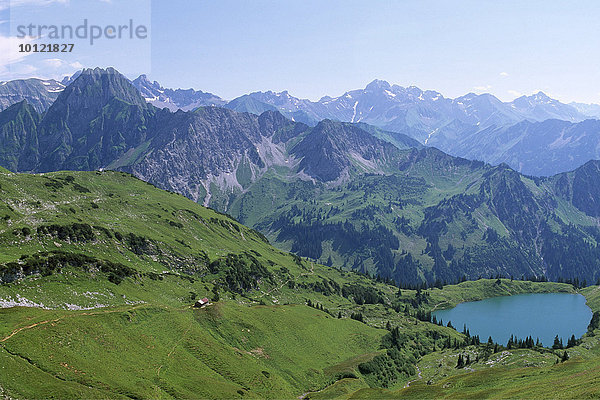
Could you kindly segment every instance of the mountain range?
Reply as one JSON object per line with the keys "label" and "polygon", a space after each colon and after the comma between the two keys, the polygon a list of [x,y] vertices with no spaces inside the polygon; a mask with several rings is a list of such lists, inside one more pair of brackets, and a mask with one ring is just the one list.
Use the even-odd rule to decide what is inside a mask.
{"label": "mountain range", "polygon": [[494,164],[506,163],[518,171],[530,175],[550,175],[574,169],[589,160],[600,158],[600,125],[590,119],[598,118],[593,106],[569,105],[550,98],[541,92],[530,96],[522,96],[511,102],[503,102],[492,95],[471,93],[454,99],[446,98],[436,91],[425,91],[413,86],[406,88],[376,80],[361,90],[350,91],[336,98],[325,97],[316,102],[294,98],[287,93],[261,92],[248,94],[240,105],[240,98],[231,102],[237,111],[260,112],[274,107],[289,118],[311,124],[326,118],[342,121],[366,123],[393,132],[402,133],[414,138],[425,145],[436,147],[452,155],[483,161]]}
{"label": "mountain range", "polygon": [[455,120],[468,125],[504,125],[524,120],[541,121],[548,119],[558,119],[576,122],[584,120],[587,116],[571,106],[550,98],[541,92],[531,96],[523,96],[506,103],[489,94],[479,95],[472,93],[453,99],[447,98],[435,91],[428,90],[424,91],[414,86],[406,88],[380,80],[374,80],[363,89],[350,91],[334,98],[327,96],[316,102],[294,98],[287,92],[256,92],[248,95],[263,103],[271,105],[284,112],[295,112],[302,111],[315,121],[327,118],[351,122],[364,122],[394,131],[412,128],[421,141],[427,140],[431,132]]}
{"label": "mountain range", "polygon": [[[259,115],[266,111],[278,111],[288,119],[313,127],[325,119],[370,125],[387,132],[384,139],[394,143],[398,134],[409,136],[424,145],[436,147],[452,155],[483,161],[496,165],[506,163],[516,170],[528,175],[547,176],[574,169],[591,159],[600,159],[600,131],[595,121],[600,115],[600,106],[580,103],[564,104],[540,92],[530,96],[522,96],[511,102],[503,102],[490,94],[468,94],[454,99],[446,98],[440,93],[411,86],[406,88],[379,80],[373,81],[363,89],[350,91],[336,98],[326,96],[317,101],[295,98],[287,92],[254,92],[227,102],[213,94],[200,91],[164,88],[156,81],[150,82],[144,74],[131,82],[145,100],[159,108],[189,111],[205,106],[214,106]],[[0,109],[25,99],[40,113],[48,109],[59,93],[79,76],[79,72],[61,82],[34,79],[8,82],[0,86]]]}
{"label": "mountain range", "polygon": [[195,201],[230,214],[243,223],[263,232],[280,248],[330,264],[381,275],[401,282],[448,281],[492,275],[598,280],[600,276],[600,230],[596,222],[600,212],[600,163],[591,161],[573,171],[545,178],[525,177],[505,164],[495,166],[452,156],[422,145],[408,136],[360,124],[323,119],[314,127],[290,120],[275,110],[256,115],[213,106],[174,112],[149,105],[132,83],[113,69],[103,69],[86,70],[62,91],[49,109],[42,115],[24,101],[0,112],[0,165],[14,171],[30,172],[112,169],[128,172],[163,189],[181,193]]}
{"label": "mountain range", "polygon": [[570,105],[576,109],[581,113],[589,117],[596,118],[600,118],[600,105],[596,104],[590,104],[573,102],[568,104]]}

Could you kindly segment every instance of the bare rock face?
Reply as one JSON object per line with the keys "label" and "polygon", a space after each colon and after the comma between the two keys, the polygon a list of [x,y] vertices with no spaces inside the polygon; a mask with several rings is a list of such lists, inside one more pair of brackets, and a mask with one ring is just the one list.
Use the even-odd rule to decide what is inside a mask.
{"label": "bare rock face", "polygon": [[[129,172],[162,188],[182,193],[193,199],[207,204],[224,205],[230,203],[226,197],[239,192],[256,180],[272,166],[280,166],[307,179],[329,182],[344,180],[354,171],[383,172],[391,166],[399,150],[394,145],[376,138],[363,127],[331,121],[323,121],[313,128],[285,117],[277,111],[266,111],[261,114],[239,113],[229,109],[216,107],[201,107],[191,112],[160,110],[149,104],[132,83],[115,70],[95,68],[82,71],[61,93],[45,114],[40,115],[24,103],[2,114],[7,122],[3,138],[5,154],[2,164],[15,171],[90,170],[102,168],[120,169]],[[148,82],[140,78],[137,83],[148,86]],[[16,119],[20,124],[7,124]]]}
{"label": "bare rock face", "polygon": [[272,141],[285,136],[289,133],[309,129],[293,123],[276,112],[266,113],[260,116],[244,113],[240,114],[226,109],[211,107],[205,107],[189,113],[179,112],[173,113],[162,112],[157,115],[154,134],[146,152],[142,154],[134,161],[126,165],[114,165],[161,187],[180,192],[196,201],[203,201],[215,187],[221,190],[241,190],[245,184],[244,179],[252,181],[262,173],[268,165],[278,162],[272,151],[260,151],[267,143],[267,148],[275,147],[275,153],[285,151],[285,144],[280,141],[276,144]]}

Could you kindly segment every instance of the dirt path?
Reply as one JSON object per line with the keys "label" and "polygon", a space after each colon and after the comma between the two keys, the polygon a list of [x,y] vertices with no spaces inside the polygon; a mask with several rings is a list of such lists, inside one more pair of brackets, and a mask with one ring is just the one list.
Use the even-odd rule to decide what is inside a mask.
{"label": "dirt path", "polygon": [[0,340],[0,342],[4,342],[12,337],[18,333],[24,330],[33,328],[37,326],[49,323],[56,322],[57,322],[65,317],[63,317],[52,320],[47,320],[39,322],[34,324],[19,328],[15,330],[9,335]]}
{"label": "dirt path", "polygon": [[[66,318],[70,318],[81,315],[91,316],[117,312],[122,312],[125,310],[107,310],[95,312],[91,312],[79,313],[70,315],[66,315],[55,319],[42,321],[26,326],[16,329],[10,334],[4,338],[0,339],[0,343],[7,341],[15,335],[25,330],[34,328],[38,326],[57,322]],[[127,310],[136,309],[146,304],[139,304],[132,307]]]}

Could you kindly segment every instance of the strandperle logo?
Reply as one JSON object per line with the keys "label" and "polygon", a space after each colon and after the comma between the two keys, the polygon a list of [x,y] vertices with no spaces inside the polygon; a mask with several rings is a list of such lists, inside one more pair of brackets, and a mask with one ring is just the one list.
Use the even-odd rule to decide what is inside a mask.
{"label": "strandperle logo", "polygon": [[37,24],[19,25],[16,28],[18,38],[22,39],[27,37],[60,40],[85,39],[89,40],[89,44],[93,45],[95,41],[103,39],[115,40],[116,39],[146,39],[148,36],[148,29],[146,25],[136,23],[130,18],[127,24],[115,25],[96,25],[88,23],[88,19],[84,19],[82,24],[76,26],[72,25],[41,25]]}

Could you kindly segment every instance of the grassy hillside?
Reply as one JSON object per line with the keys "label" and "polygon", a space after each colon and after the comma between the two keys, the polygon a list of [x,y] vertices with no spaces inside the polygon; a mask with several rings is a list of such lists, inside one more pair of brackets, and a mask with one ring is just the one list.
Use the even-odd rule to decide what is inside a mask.
{"label": "grassy hillside", "polygon": [[[137,270],[160,272],[166,264],[179,262],[182,268],[196,263],[189,257],[198,256],[203,252],[210,258],[225,255],[227,251],[241,251],[252,248],[258,251],[269,248],[272,258],[279,257],[258,233],[243,227],[227,217],[201,207],[181,196],[159,190],[125,173],[109,172],[82,173],[78,171],[40,175],[9,174],[2,176],[0,190],[3,200],[0,204],[0,213],[3,217],[0,227],[0,240],[7,246],[2,253],[2,262],[16,260],[20,255],[37,251],[59,249],[63,251],[82,250],[93,256],[104,257],[110,256],[113,261],[125,262],[138,255]],[[69,230],[38,233],[37,228],[44,226],[72,227],[75,224],[88,224],[91,228],[90,236],[84,226],[80,235]],[[127,236],[132,233],[143,237],[147,240],[134,238],[128,241]]]}
{"label": "grassy hillside", "polygon": [[[110,172],[61,172],[39,175],[0,172],[0,394],[13,398],[274,398],[396,395],[395,391],[410,383],[409,393],[419,388],[424,376],[434,376],[429,368],[445,358],[444,379],[463,379],[463,372],[451,367],[459,351],[485,352],[485,348],[478,345],[456,348],[467,339],[453,329],[418,320],[423,314],[435,308],[493,296],[532,292],[573,291],[572,285],[484,279],[427,291],[402,290],[364,275],[323,266],[271,247],[262,235],[213,210],[207,209],[181,196],[162,191],[125,173]],[[596,343],[587,337],[581,356],[595,362]],[[519,350],[525,360],[544,362],[538,351]],[[204,308],[191,308],[196,298],[211,297],[212,304]],[[585,293],[595,302],[596,290]]]}
{"label": "grassy hillside", "polygon": [[[350,368],[362,358],[374,357],[383,332],[352,320],[337,320],[325,313],[305,306],[269,306],[243,307],[226,301],[204,309],[174,308],[147,304],[86,312],[45,312],[16,309],[2,310],[2,318],[27,320],[27,325],[40,324],[20,331],[4,329],[1,355],[19,368],[3,368],[1,381],[5,391],[18,397],[56,397],[214,398],[255,397],[262,398],[290,398],[305,389],[318,388],[336,378],[336,371]],[[32,385],[30,379],[21,379],[28,374],[41,375]],[[56,382],[56,387],[49,391],[45,388],[48,381]]]}
{"label": "grassy hillside", "polygon": [[[235,222],[227,216],[205,208],[179,195],[161,191],[127,174],[115,172],[62,172],[40,175],[4,173],[0,176],[0,306],[0,356],[8,368],[0,368],[0,392],[12,397],[106,398],[125,397],[147,398],[248,397],[292,397],[319,390],[344,376],[352,377],[354,384],[366,388],[368,379],[357,370],[358,365],[386,352],[381,340],[389,332],[381,328],[389,321],[407,327],[417,335],[432,329],[453,337],[461,336],[454,331],[415,320],[412,306],[404,313],[394,312],[393,303],[412,299],[414,290],[398,294],[398,289],[362,275],[321,266],[271,247],[262,235]],[[203,310],[190,307],[195,300],[207,296],[214,302]],[[359,313],[365,324],[349,317]],[[408,379],[407,373],[396,379]]]}
{"label": "grassy hillside", "polygon": [[417,399],[430,398],[520,398],[536,399],[559,398],[571,399],[586,398],[596,398],[600,392],[600,381],[598,373],[600,369],[600,364],[597,357],[593,362],[587,361],[572,361],[542,368],[519,368],[515,369],[497,368],[492,368],[447,379],[435,385],[429,385],[419,382],[407,389],[396,392],[388,392],[369,389],[363,389],[353,394],[352,398],[356,399],[363,398],[373,399],[380,398],[413,398]]}

